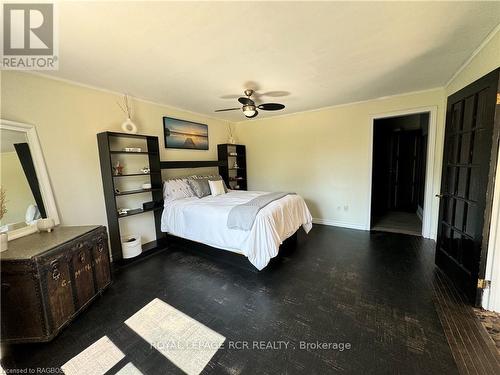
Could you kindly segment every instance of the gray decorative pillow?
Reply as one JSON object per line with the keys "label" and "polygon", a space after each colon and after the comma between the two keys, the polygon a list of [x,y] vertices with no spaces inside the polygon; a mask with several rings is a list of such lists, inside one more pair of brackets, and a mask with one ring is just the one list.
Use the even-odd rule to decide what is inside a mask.
{"label": "gray decorative pillow", "polygon": [[[223,182],[225,193],[229,192],[225,182],[220,175],[194,175],[189,177],[189,180],[198,180],[196,181],[202,180],[206,180],[208,186],[208,180],[215,181],[222,180]],[[209,190],[209,195],[211,194]]]}
{"label": "gray decorative pillow", "polygon": [[211,195],[210,187],[209,186],[208,179],[188,179],[188,183],[194,193],[198,198],[202,198],[206,196]]}

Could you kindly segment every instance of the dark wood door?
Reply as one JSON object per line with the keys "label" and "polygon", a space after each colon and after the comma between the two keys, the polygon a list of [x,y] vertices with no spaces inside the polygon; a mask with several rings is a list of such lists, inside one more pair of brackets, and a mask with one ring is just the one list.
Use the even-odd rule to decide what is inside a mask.
{"label": "dark wood door", "polygon": [[482,289],[478,289],[478,278],[484,278],[485,263],[491,211],[491,205],[498,147],[498,118],[495,114],[498,83],[498,69],[448,98],[447,107],[445,136],[439,216],[439,224],[436,251],[436,264],[448,274],[458,288],[464,291],[474,304],[479,304],[482,297]]}
{"label": "dark wood door", "polygon": [[399,131],[392,134],[391,178],[390,209],[399,211],[416,212],[418,200],[418,186],[417,163],[420,150],[421,130],[416,130],[412,131]]}

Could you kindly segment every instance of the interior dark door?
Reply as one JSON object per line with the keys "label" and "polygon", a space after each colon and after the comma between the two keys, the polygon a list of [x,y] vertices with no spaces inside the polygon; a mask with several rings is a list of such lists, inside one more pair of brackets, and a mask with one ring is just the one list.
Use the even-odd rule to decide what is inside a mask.
{"label": "interior dark door", "polygon": [[474,304],[479,304],[482,297],[482,289],[478,289],[478,278],[484,278],[485,264],[493,188],[498,148],[498,118],[495,114],[498,85],[498,69],[447,98],[447,108],[441,192],[440,197],[439,224],[436,251],[436,264],[448,274],[458,288],[463,290]]}
{"label": "interior dark door", "polygon": [[392,144],[391,179],[391,198],[390,209],[394,210],[410,212],[416,212],[418,198],[417,193],[417,161],[420,150],[419,148],[421,133],[420,129],[411,131],[400,131],[392,133]]}

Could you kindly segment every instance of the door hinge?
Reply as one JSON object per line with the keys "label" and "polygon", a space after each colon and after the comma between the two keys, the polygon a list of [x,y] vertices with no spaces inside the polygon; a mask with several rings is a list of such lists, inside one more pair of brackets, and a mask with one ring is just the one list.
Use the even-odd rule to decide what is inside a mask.
{"label": "door hinge", "polygon": [[490,284],[490,280],[482,279],[478,279],[477,286],[478,289],[485,289],[489,288]]}

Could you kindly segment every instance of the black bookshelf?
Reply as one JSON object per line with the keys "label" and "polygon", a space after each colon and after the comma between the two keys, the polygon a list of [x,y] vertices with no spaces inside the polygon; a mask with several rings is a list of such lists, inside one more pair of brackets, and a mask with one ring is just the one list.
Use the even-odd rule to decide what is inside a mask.
{"label": "black bookshelf", "polygon": [[[219,173],[229,188],[235,190],[247,190],[246,156],[246,149],[244,145],[230,144],[218,144],[218,158],[219,162],[225,162],[219,166]],[[235,169],[235,161],[237,165]]]}
{"label": "black bookshelf", "polygon": [[[147,212],[153,212],[154,216],[156,235],[156,239],[150,242],[142,244],[143,253],[133,259],[145,256],[151,252],[165,248],[166,244],[166,237],[165,233],[161,232],[161,216],[163,204],[162,181],[159,154],[159,146],[158,137],[154,136],[113,132],[103,132],[97,134],[101,171],[108,224],[109,237],[113,261],[123,263],[133,260],[131,259],[123,259],[120,235],[120,222],[130,216],[133,216]],[[112,155],[118,154],[125,158],[135,155],[148,155],[150,173],[133,173],[117,175],[113,174]],[[116,197],[133,194],[142,194],[145,193],[151,194],[151,199],[145,199],[145,202],[153,200],[156,204],[155,207],[146,209],[139,208],[129,211],[125,214],[119,215],[117,209]],[[137,176],[149,176],[152,188],[148,189],[141,189],[117,192],[115,189],[115,179],[120,179]],[[136,152],[117,150],[112,150],[110,141],[114,138],[128,138],[145,140],[147,147],[147,151]]]}

